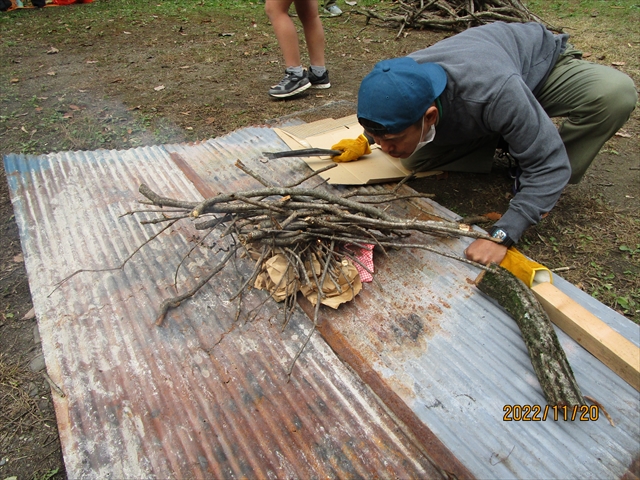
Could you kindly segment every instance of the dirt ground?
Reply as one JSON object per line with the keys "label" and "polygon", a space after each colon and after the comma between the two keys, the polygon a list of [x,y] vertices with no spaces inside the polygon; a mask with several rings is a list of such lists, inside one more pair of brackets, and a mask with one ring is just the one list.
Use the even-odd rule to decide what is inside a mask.
{"label": "dirt ground", "polygon": [[[429,45],[448,34],[442,32],[408,31],[396,41],[396,30],[368,24],[357,14],[323,19],[327,38],[327,61],[333,87],[325,91],[310,90],[297,98],[278,102],[268,97],[267,89],[281,78],[284,69],[275,39],[260,2],[250,3],[231,16],[212,7],[168,13],[158,5],[119,14],[99,3],[5,13],[0,23],[0,153],[38,154],[67,150],[124,149],[144,145],[195,141],[216,137],[245,126],[268,124],[287,115],[309,121],[328,116],[338,117],[354,113],[359,82],[377,60],[404,55]],[[561,269],[562,276],[637,323],[640,313],[640,114],[637,109],[621,132],[607,143],[580,185],[569,186],[548,218],[527,232],[520,245],[528,255],[554,269]],[[0,478],[65,478],[49,384],[46,380],[17,227],[3,168],[0,183]],[[490,175],[452,174],[411,182],[414,189],[435,194],[435,200],[463,216],[505,211],[512,187],[505,167],[498,162]],[[609,31],[599,32],[596,17],[591,25],[568,25],[575,45],[585,50],[593,60],[608,64],[615,62],[640,85],[638,36],[623,39]],[[613,42],[626,48],[609,51]]]}

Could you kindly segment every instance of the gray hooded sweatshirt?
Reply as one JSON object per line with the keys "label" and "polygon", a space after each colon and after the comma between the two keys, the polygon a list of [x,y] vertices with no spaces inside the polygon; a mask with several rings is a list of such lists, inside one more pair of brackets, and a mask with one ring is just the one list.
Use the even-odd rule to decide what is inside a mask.
{"label": "gray hooded sweatshirt", "polygon": [[521,189],[513,198],[507,211],[496,224],[507,232],[517,242],[526,228],[538,222],[543,214],[552,209],[569,179],[571,170],[567,154],[557,129],[535,97],[566,46],[568,35],[555,35],[538,23],[512,24],[497,22],[489,25],[472,28],[409,55],[419,63],[431,62],[440,64],[447,73],[447,85],[441,97],[442,113],[436,129],[434,145],[455,145],[485,137],[501,135],[509,145],[510,154],[518,160],[522,173],[520,178]]}

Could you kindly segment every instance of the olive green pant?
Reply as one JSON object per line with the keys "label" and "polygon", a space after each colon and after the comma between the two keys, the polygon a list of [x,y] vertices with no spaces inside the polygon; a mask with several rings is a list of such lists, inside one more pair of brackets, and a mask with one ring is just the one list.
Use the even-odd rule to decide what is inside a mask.
{"label": "olive green pant", "polygon": [[[569,46],[560,57],[541,90],[536,97],[549,116],[563,119],[558,129],[570,161],[572,172],[570,183],[578,183],[603,145],[628,119],[636,104],[638,98],[634,84],[630,77],[613,68],[581,60],[581,52]],[[436,146],[430,143],[402,162],[406,169],[419,171],[438,169],[448,171],[476,172],[483,173],[491,170],[499,134],[456,146]]]}

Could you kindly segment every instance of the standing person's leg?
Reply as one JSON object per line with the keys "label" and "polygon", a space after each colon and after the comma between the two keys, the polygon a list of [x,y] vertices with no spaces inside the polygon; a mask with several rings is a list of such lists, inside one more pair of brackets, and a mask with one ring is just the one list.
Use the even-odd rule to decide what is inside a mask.
{"label": "standing person's leg", "polygon": [[637,102],[637,93],[631,78],[616,69],[582,60],[580,52],[569,46],[558,61],[537,97],[544,109],[550,117],[566,117],[560,126],[559,131],[571,163],[572,173],[570,183],[578,183],[602,147],[628,119]]}
{"label": "standing person's leg", "polygon": [[318,7],[317,0],[294,0],[294,4],[299,18],[303,26],[305,38],[309,54],[310,60],[312,65],[325,66],[324,50],[325,52],[325,37],[322,23],[318,13]]}
{"label": "standing person's leg", "polygon": [[310,60],[309,77],[313,88],[328,88],[331,86],[325,64],[325,36],[323,26],[318,11],[318,5],[317,0],[294,0],[296,11],[303,26],[305,38]]}
{"label": "standing person's leg", "polygon": [[277,98],[286,98],[297,94],[311,87],[307,72],[302,68],[299,46],[299,42],[297,32],[294,24],[288,13],[289,8],[294,0],[265,0],[265,11],[272,25],[286,65],[285,75],[278,85],[274,85],[269,91],[270,95]]}
{"label": "standing person's leg", "polygon": [[294,67],[301,66],[301,62],[297,32],[294,24],[288,13],[289,8],[294,0],[265,0],[265,11],[273,27],[286,67]]}

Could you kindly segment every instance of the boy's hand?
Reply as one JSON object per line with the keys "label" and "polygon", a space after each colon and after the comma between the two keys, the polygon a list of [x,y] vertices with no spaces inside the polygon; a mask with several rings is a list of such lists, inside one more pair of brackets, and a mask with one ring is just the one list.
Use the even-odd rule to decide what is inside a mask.
{"label": "boy's hand", "polygon": [[369,143],[365,136],[362,133],[357,139],[344,139],[331,147],[332,150],[338,150],[342,151],[342,154],[332,157],[333,161],[339,163],[352,161],[356,160],[362,156],[371,153]]}

